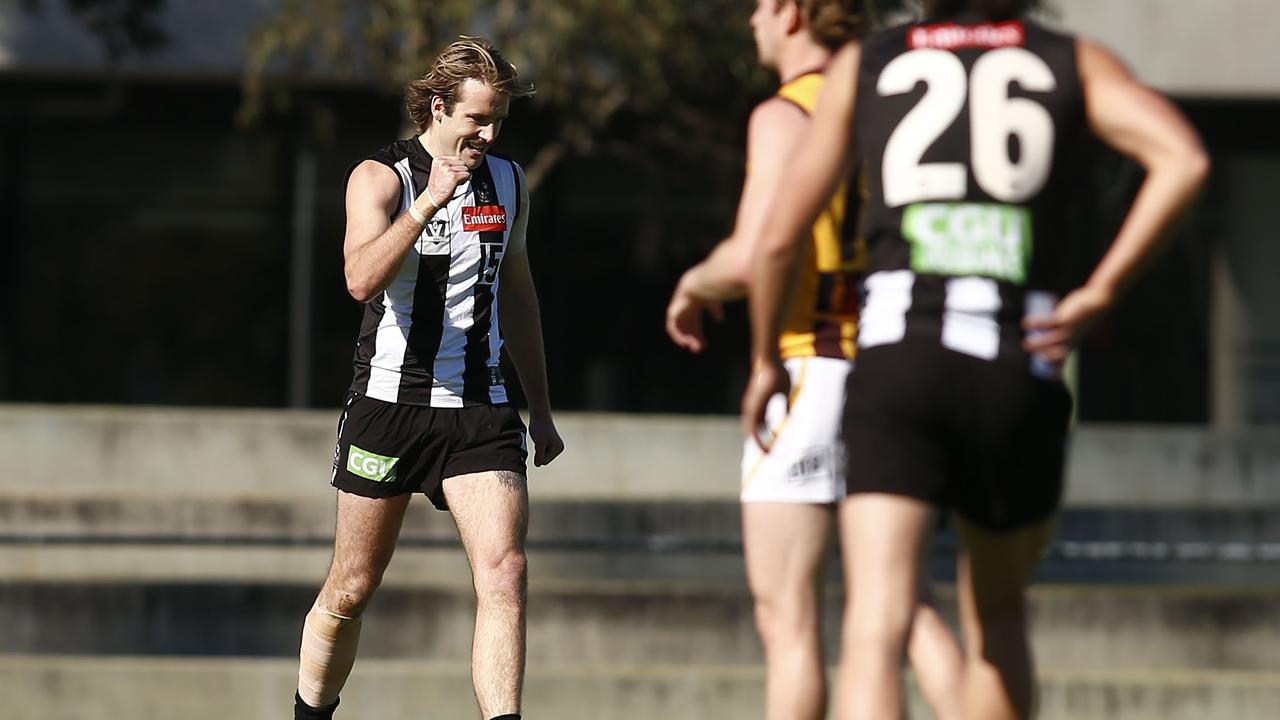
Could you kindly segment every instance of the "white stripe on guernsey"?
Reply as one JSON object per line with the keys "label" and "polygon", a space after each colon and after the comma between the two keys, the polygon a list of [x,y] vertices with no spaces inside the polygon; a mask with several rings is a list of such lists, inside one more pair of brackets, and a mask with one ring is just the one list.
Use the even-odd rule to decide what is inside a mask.
{"label": "white stripe on guernsey", "polygon": [[1002,305],[998,284],[992,279],[980,277],[960,277],[947,280],[946,285],[941,341],[945,347],[961,353],[986,360],[994,360],[999,352],[1000,330],[996,315]]}
{"label": "white stripe on guernsey", "polygon": [[[1047,291],[1027,291],[1024,301],[1024,317],[1048,315],[1052,313],[1058,301],[1058,295]],[[1030,370],[1033,375],[1044,380],[1056,381],[1061,379],[1061,366],[1052,363],[1038,353],[1030,357]]]}
{"label": "white stripe on guernsey", "polygon": [[397,212],[397,216],[406,211],[415,199],[415,187],[410,169],[409,158],[405,157],[393,166],[401,178],[402,190],[401,202]]}
{"label": "white stripe on guernsey", "polygon": [[865,304],[860,316],[858,342],[860,347],[866,348],[901,342],[905,335],[906,321],[905,314],[911,307],[915,275],[911,270],[878,271],[867,277],[865,283],[867,294]]}
{"label": "white stripe on guernsey", "polygon": [[[366,396],[387,402],[398,402],[402,371],[407,348],[407,336],[410,331],[419,260],[417,252],[409,252],[402,261],[396,276],[380,298],[385,306],[375,338],[375,354],[370,360],[370,373]],[[415,188],[409,168],[409,159],[405,158],[394,166],[402,181],[402,198],[398,213],[406,211],[415,196]]]}
{"label": "white stripe on guernsey", "polygon": [[[505,207],[509,219],[503,239],[503,249],[505,253],[510,236],[511,228],[515,226],[518,198],[518,191],[516,181],[514,164],[508,161],[497,163],[491,161],[490,166],[492,170],[497,196]],[[495,369],[499,366],[500,354],[503,343],[500,327],[498,295],[499,297],[500,272],[495,278],[492,288],[494,295],[489,338],[489,356],[487,360],[488,366]],[[492,385],[490,389],[490,401],[494,403],[504,403],[508,401],[505,385]]]}

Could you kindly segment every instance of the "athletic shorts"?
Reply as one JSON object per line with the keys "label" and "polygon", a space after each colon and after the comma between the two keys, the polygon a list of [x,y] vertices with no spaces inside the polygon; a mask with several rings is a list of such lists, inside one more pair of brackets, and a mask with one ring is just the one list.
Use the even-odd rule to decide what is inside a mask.
{"label": "athletic shorts", "polygon": [[837,502],[845,496],[844,448],[841,439],[841,423],[844,404],[846,380],[852,367],[851,361],[821,357],[803,357],[785,360],[785,365],[791,380],[790,408],[786,396],[778,394],[771,398],[766,410],[766,422],[774,438],[769,452],[765,454],[751,437],[746,439],[743,452],[741,501],[746,502],[776,502],[828,504]]}
{"label": "athletic shorts", "polygon": [[1040,380],[1030,374],[1027,355],[1015,354],[988,362],[928,343],[910,341],[861,350],[849,386],[844,435],[850,456],[856,459],[856,472],[849,473],[849,493],[886,493],[912,497],[955,512],[978,525],[994,530],[1014,530],[1051,518],[1060,505],[1071,398],[1061,382]]}
{"label": "athletic shorts", "polygon": [[517,411],[509,405],[480,405],[455,408],[442,408],[386,402],[351,392],[339,421],[331,484],[338,489],[365,497],[380,498],[423,492],[439,510],[448,510],[441,485],[445,478],[464,474],[493,471],[510,471],[524,474],[526,470],[526,429]]}

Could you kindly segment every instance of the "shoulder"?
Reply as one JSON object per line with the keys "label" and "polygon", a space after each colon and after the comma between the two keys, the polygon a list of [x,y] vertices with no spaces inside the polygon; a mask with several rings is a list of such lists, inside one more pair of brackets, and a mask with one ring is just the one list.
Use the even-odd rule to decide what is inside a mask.
{"label": "shoulder", "polygon": [[402,190],[401,178],[390,166],[376,159],[369,158],[354,164],[349,173],[346,186],[347,197],[369,197],[384,199],[398,197]]}
{"label": "shoulder", "polygon": [[808,125],[809,113],[795,101],[776,95],[758,104],[751,113],[748,124],[748,134],[753,137],[770,135],[778,133],[790,133],[802,130]]}
{"label": "shoulder", "polygon": [[515,179],[516,185],[522,185],[524,181],[524,171],[521,165],[513,160],[505,156],[492,153],[488,153],[485,160],[488,165],[490,172],[510,172]]}
{"label": "shoulder", "polygon": [[491,168],[495,167],[500,168],[509,168],[514,172],[524,172],[518,163],[506,156],[490,152],[486,154],[486,161],[491,163]]}
{"label": "shoulder", "polygon": [[1076,49],[1077,59],[1082,75],[1093,75],[1129,76],[1130,72],[1127,66],[1113,51],[1099,44],[1084,38],[1075,38],[1074,44]]}
{"label": "shoulder", "polygon": [[399,140],[376,151],[358,160],[348,167],[345,178],[345,183],[349,188],[358,170],[366,180],[370,175],[375,176],[379,174],[374,168],[381,167],[394,178],[395,174],[394,167],[410,155],[411,143],[417,140]]}

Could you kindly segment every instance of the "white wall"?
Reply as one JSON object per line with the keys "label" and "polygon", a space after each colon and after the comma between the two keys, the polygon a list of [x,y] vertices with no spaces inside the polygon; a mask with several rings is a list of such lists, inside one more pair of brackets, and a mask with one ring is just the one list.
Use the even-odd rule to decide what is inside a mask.
{"label": "white wall", "polygon": [[1053,7],[1049,23],[1102,42],[1120,54],[1144,80],[1170,94],[1189,97],[1236,97],[1255,98],[1280,96],[1280,4],[1275,0],[1051,0]]}

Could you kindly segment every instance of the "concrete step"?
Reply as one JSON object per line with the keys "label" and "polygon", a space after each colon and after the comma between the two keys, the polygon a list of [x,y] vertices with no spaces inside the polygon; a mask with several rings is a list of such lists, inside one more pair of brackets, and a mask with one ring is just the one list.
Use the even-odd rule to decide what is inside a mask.
{"label": "concrete step", "polygon": [[[296,653],[301,620],[313,600],[318,584],[204,583],[100,583],[81,581],[53,583],[8,583],[0,586],[0,615],[6,618],[6,631],[0,635],[0,652],[79,654],[288,656]],[[1156,586],[1089,586],[1037,586],[1031,593],[1033,642],[1042,667],[1055,670],[1125,669],[1266,670],[1280,667],[1280,592]],[[663,581],[535,579],[530,590],[528,629],[530,658],[539,663],[627,663],[655,661],[679,663],[753,663],[761,660],[750,599],[742,585],[704,580]],[[438,584],[402,584],[389,577],[366,616],[360,650],[365,657],[459,660],[469,657],[474,610],[466,566],[458,566],[455,573]],[[841,599],[838,587],[830,587],[824,619],[830,660],[836,657]],[[953,590],[945,585],[938,592],[939,607],[954,622]]]}
{"label": "concrete step", "polygon": [[[293,659],[211,659],[0,655],[0,685],[7,720],[225,720],[264,720],[288,717],[297,668]],[[525,717],[567,720],[649,720],[653,719],[761,718],[762,673],[758,666],[733,664],[707,665],[651,664],[534,664],[528,669],[524,707]],[[1107,671],[1041,674],[1040,720],[1272,720],[1280,703],[1280,673]],[[349,683],[337,717],[394,720],[477,717],[466,662],[432,662],[361,659]],[[928,717],[914,689],[908,694],[913,718]]]}
{"label": "concrete step", "polygon": [[[12,490],[126,491],[141,495],[169,492],[247,494],[269,491],[302,498],[320,496],[331,463],[338,410],[298,411],[5,404],[0,410],[0,456],[7,459],[0,486]],[[1256,427],[1221,433],[1198,427],[1085,425],[1073,432],[1068,465],[1067,505],[1153,507],[1280,507],[1280,427]],[[737,463],[743,440],[736,418],[729,416],[627,415],[596,413],[557,413],[557,425],[568,446],[564,455],[550,466],[529,471],[535,499],[614,500],[734,500],[738,490]]]}
{"label": "concrete step", "polygon": [[[195,547],[329,548],[332,540],[334,500],[331,492],[310,500],[281,495],[201,495],[57,492],[34,494],[0,492],[0,544],[12,547],[53,547],[72,544]],[[1272,583],[1280,587],[1280,508],[1198,508],[1112,509],[1075,507],[1065,511],[1040,579],[1051,582]],[[741,549],[740,506],[733,501],[547,501],[532,504],[529,546],[536,550],[645,552],[661,556],[693,554],[737,556]],[[450,516],[421,501],[411,504],[400,544],[406,548],[434,548],[455,546],[457,535]],[[944,529],[935,545],[934,562],[938,579],[952,579],[956,539]]]}
{"label": "concrete step", "polygon": [[[89,492],[20,493],[0,491],[0,540],[28,539],[54,541],[64,538],[151,538],[157,541],[258,542],[265,544],[328,542],[333,530],[335,506],[332,490],[305,497],[277,494],[209,495],[172,493],[148,494]],[[591,501],[547,500],[532,502],[530,536],[536,542],[633,544],[648,547],[664,543],[739,544],[741,507],[736,501]],[[1280,560],[1280,507],[1226,508],[1171,507],[1146,509],[1077,506],[1067,509],[1060,518],[1058,532],[1064,540],[1138,542],[1177,539],[1276,544],[1276,560]],[[449,540],[457,536],[450,515],[432,509],[425,500],[417,499],[410,505],[402,535],[409,541]]]}

